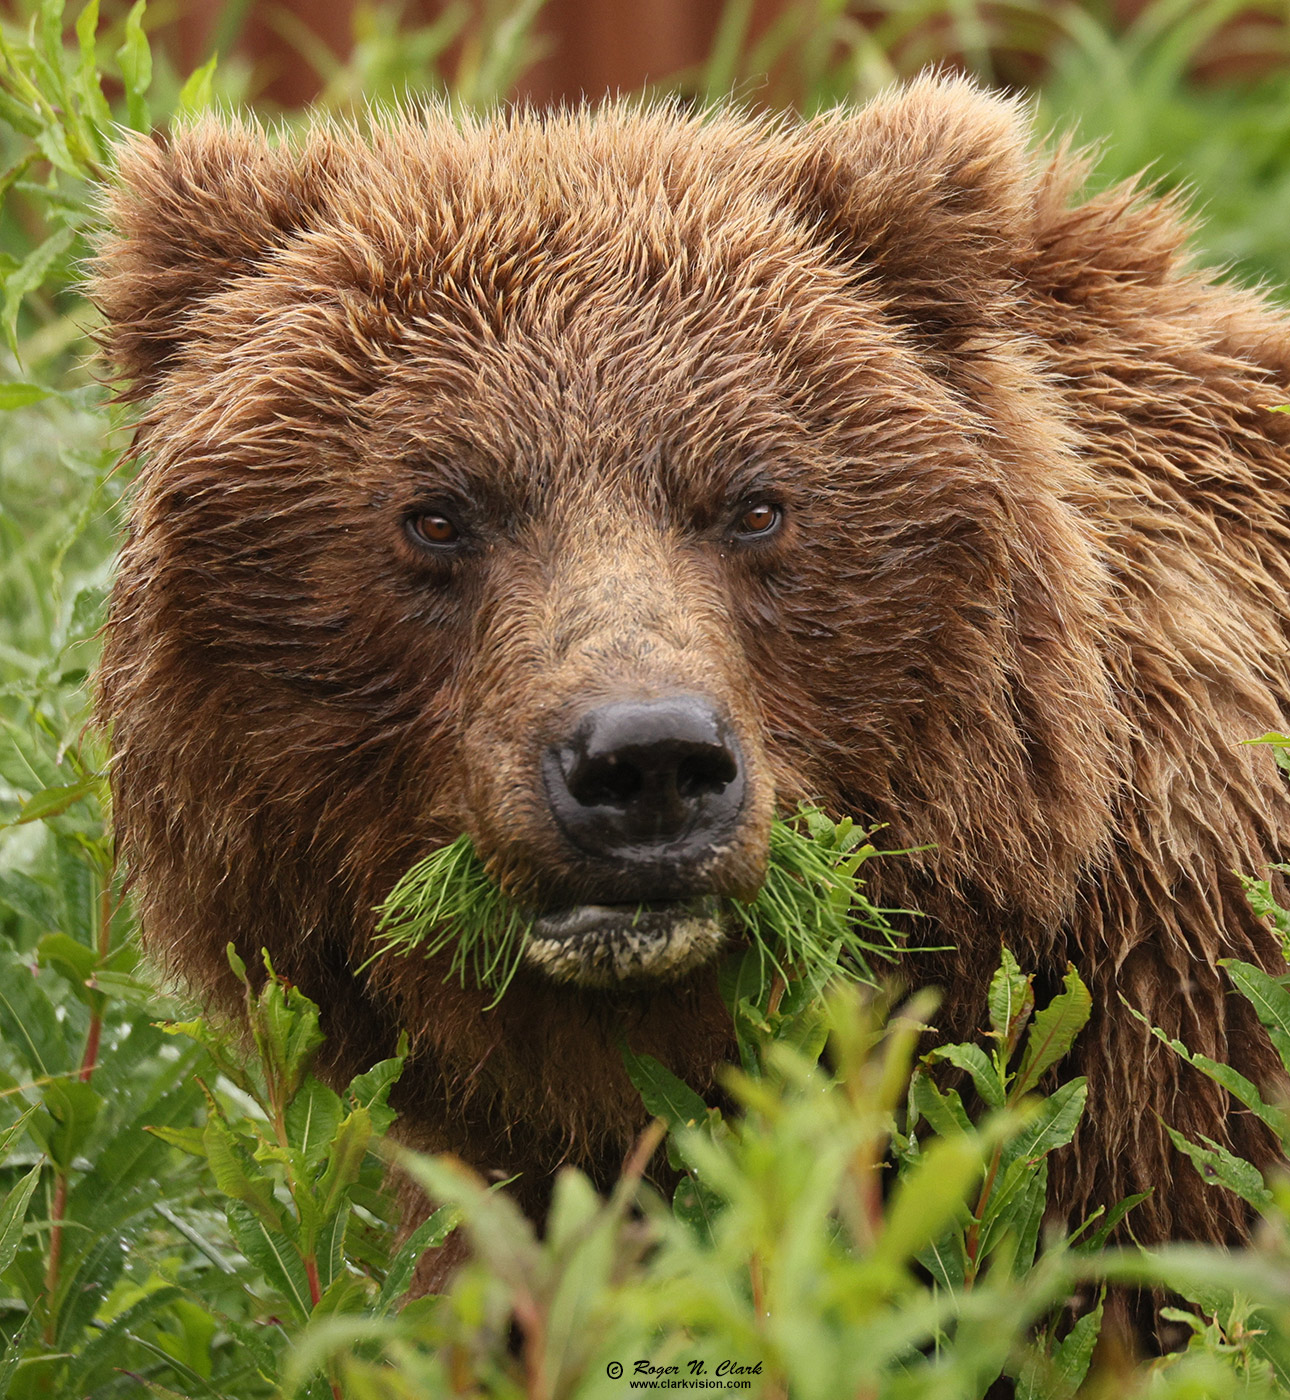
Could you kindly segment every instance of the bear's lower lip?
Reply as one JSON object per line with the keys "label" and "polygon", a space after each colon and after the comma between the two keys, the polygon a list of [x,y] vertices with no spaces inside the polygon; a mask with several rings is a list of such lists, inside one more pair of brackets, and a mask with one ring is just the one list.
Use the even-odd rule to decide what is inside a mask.
{"label": "bear's lower lip", "polygon": [[545,914],[534,921],[524,955],[527,962],[554,979],[589,987],[613,987],[636,981],[667,981],[680,976],[710,958],[724,941],[725,929],[718,897],[643,904],[587,904]]}

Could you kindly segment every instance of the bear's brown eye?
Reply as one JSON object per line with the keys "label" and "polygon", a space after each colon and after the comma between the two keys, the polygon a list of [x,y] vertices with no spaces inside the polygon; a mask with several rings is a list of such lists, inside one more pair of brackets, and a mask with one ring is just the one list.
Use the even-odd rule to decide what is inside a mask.
{"label": "bear's brown eye", "polygon": [[748,507],[739,518],[736,527],[736,533],[743,538],[763,537],[773,532],[782,520],[782,512],[777,506],[764,502],[759,502]]}
{"label": "bear's brown eye", "polygon": [[412,517],[409,521],[408,527],[414,538],[420,544],[434,548],[442,548],[454,545],[460,541],[461,535],[457,525],[447,516],[436,513],[424,513]]}

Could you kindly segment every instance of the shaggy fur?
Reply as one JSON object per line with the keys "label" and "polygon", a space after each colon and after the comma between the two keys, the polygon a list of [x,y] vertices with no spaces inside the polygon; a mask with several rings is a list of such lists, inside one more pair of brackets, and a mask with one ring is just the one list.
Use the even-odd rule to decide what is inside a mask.
{"label": "shaggy fur", "polygon": [[[957,81],[925,80],[865,107],[800,125],[632,106],[456,121],[438,112],[383,122],[370,137],[322,124],[294,143],[216,120],[125,148],[94,285],[113,361],[146,406],[136,443],[143,465],[108,626],[98,714],[112,728],[117,834],[134,875],[146,941],[197,987],[225,996],[227,940],[251,963],[259,946],[324,1009],[332,1074],[347,1075],[413,1033],[402,1107],[410,1134],[509,1175],[535,1209],[556,1164],[573,1159],[607,1182],[646,1117],[620,1066],[620,1036],[707,1091],[732,1045],[710,964],[674,983],[610,992],[560,987],[527,970],[495,1010],[418,957],[366,963],[375,905],[416,858],[465,829],[505,887],[536,905],[578,899],[581,875],[542,807],[537,756],[587,702],[618,693],[699,692],[730,714],[750,767],[748,813],[715,883],[730,894],[756,889],[771,813],[807,796],[885,828],[890,846],[929,849],[871,865],[878,901],[929,913],[914,935],[955,951],[911,955],[908,976],[948,988],[941,1028],[956,1038],[975,1031],[1003,940],[1051,993],[1070,960],[1094,990],[1095,1018],[1062,1071],[1090,1077],[1088,1116],[1052,1175],[1053,1206],[1068,1218],[1154,1186],[1134,1218],[1137,1238],[1241,1239],[1243,1210],[1174,1155],[1164,1123],[1268,1164],[1275,1146],[1251,1118],[1153,1039],[1125,1008],[1266,1085],[1279,1066],[1244,1000],[1229,993],[1220,957],[1280,965],[1273,937],[1248,909],[1237,877],[1283,855],[1290,805],[1268,750],[1240,742],[1287,723],[1288,417],[1271,412],[1290,378],[1288,323],[1265,303],[1189,268],[1177,210],[1122,189],[1079,202],[1080,162],[1031,156],[1022,111]],[[451,508],[471,547],[441,563],[408,542],[408,515]],[[733,540],[729,521],[751,499],[779,504],[784,526],[766,543]]]}

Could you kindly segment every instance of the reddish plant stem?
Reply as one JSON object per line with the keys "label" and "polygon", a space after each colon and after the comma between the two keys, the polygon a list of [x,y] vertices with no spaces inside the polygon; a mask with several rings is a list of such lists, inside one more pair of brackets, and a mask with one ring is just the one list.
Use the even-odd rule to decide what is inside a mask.
{"label": "reddish plant stem", "polygon": [[975,1280],[981,1228],[983,1214],[1000,1167],[1002,1155],[1002,1144],[994,1152],[973,1215],[973,1221],[968,1231],[965,1243],[970,1269],[969,1275],[965,1281],[965,1287],[970,1288]]}
{"label": "reddish plant stem", "polygon": [[45,1345],[54,1346],[56,1317],[52,1304],[58,1281],[62,1246],[62,1221],[66,1206],[68,1186],[66,1173],[59,1171],[55,1177],[55,1187],[51,1213],[51,1229],[49,1251],[46,1267],[45,1284],[48,1312],[44,1333]]}

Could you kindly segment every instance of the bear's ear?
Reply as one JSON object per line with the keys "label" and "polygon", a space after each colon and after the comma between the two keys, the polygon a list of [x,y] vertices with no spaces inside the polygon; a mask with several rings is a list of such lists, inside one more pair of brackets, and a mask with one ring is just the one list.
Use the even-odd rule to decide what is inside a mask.
{"label": "bear's ear", "polygon": [[139,398],[151,391],[186,334],[186,320],[192,308],[261,261],[316,215],[326,185],[324,152],[272,146],[262,130],[209,118],[173,133],[166,140],[136,136],[118,148],[118,177],[106,200],[104,233],[91,268],[89,294],[105,315],[104,349],[121,374],[134,382],[127,396]]}
{"label": "bear's ear", "polygon": [[1030,244],[1036,175],[1029,151],[1029,119],[1021,102],[986,93],[966,79],[931,75],[887,93],[856,112],[832,112],[806,125],[801,134],[807,145],[795,170],[796,194],[818,229],[893,301],[893,310],[932,350],[953,354],[958,341],[971,337],[999,293],[1013,284]]}

